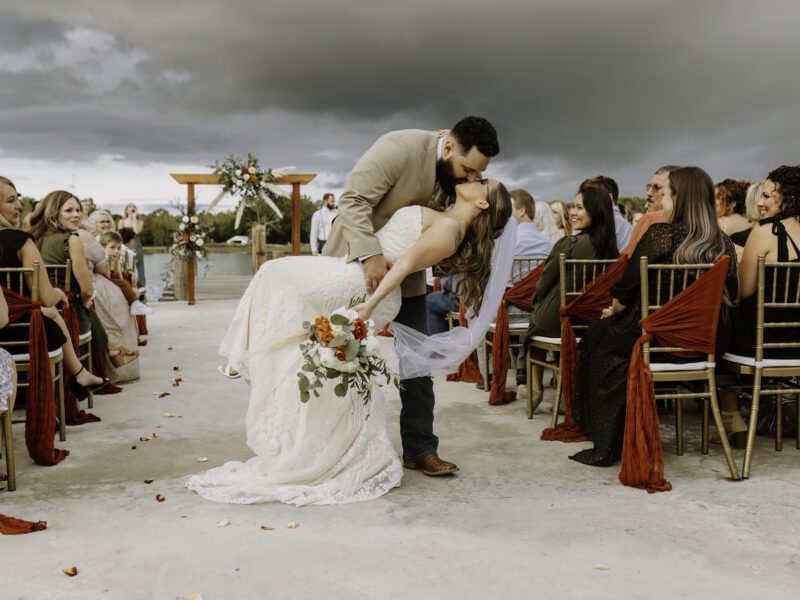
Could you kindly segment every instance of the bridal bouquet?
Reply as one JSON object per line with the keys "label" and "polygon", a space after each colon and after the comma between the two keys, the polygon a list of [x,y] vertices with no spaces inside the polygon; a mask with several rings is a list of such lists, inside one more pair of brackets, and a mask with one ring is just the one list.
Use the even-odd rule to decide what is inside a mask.
{"label": "bridal bouquet", "polygon": [[380,353],[380,348],[374,322],[370,320],[364,321],[358,318],[356,311],[343,307],[333,312],[330,316],[319,316],[312,322],[304,322],[303,326],[307,333],[307,340],[299,346],[305,359],[301,370],[298,374],[301,402],[307,402],[312,392],[316,398],[326,380],[340,380],[333,389],[336,396],[345,397],[352,388],[363,398],[365,404],[370,400],[373,380],[385,376],[387,384],[399,385],[397,378],[393,375]]}

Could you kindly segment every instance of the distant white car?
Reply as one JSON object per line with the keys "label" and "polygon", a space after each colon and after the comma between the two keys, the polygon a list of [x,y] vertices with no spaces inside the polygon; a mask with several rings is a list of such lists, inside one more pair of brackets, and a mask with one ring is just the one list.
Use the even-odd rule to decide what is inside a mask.
{"label": "distant white car", "polygon": [[242,245],[240,246],[246,245],[250,243],[248,236],[242,235],[235,235],[224,242],[228,245]]}

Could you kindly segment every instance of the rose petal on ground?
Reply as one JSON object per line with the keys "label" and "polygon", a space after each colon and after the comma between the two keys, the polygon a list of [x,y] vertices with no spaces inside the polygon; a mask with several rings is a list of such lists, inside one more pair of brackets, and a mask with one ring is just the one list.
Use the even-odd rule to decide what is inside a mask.
{"label": "rose petal on ground", "polygon": [[161,494],[157,494],[155,497],[155,499],[159,502],[164,502],[166,498]]}
{"label": "rose petal on ground", "polygon": [[230,525],[231,523],[231,521],[226,519],[227,520],[222,520],[216,523],[216,526],[219,527],[226,527]]}
{"label": "rose petal on ground", "polygon": [[135,450],[138,448],[136,447],[138,446],[135,445],[131,446],[132,451],[133,450]]}
{"label": "rose petal on ground", "polygon": [[151,484],[155,481],[152,479],[145,479],[144,482],[146,484]]}
{"label": "rose petal on ground", "polygon": [[196,462],[207,462],[209,459],[206,457],[198,457],[197,459],[196,457]]}
{"label": "rose petal on ground", "polygon": [[164,413],[164,417],[167,418],[179,418],[177,419],[183,418],[183,415],[179,413]]}
{"label": "rose petal on ground", "polygon": [[142,442],[146,442],[151,440],[152,439],[148,436],[140,436],[139,441]]}
{"label": "rose petal on ground", "polygon": [[290,529],[294,529],[299,527],[301,525],[297,522],[289,522],[286,527]]}
{"label": "rose petal on ground", "polygon": [[261,525],[260,528],[263,531],[274,531],[274,528],[272,528],[266,525]]}
{"label": "rose petal on ground", "polygon": [[173,371],[180,371],[180,367],[178,366],[173,366]]}
{"label": "rose petal on ground", "polygon": [[169,396],[172,394],[169,392],[164,391],[160,392],[153,392],[153,394],[157,396],[159,398],[163,398],[167,396]]}
{"label": "rose petal on ground", "polygon": [[77,575],[78,571],[77,567],[73,566],[73,567],[66,568],[62,570],[64,574],[69,575],[67,576],[73,577]]}

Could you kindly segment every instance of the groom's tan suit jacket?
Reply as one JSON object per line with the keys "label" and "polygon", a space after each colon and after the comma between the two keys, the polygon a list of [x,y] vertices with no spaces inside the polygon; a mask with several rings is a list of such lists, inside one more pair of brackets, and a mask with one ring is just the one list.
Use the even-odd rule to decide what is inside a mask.
{"label": "groom's tan suit jacket", "polygon": [[[388,133],[379,138],[357,163],[349,176],[338,206],[339,214],[334,223],[323,253],[329,256],[347,256],[348,262],[370,255],[383,253],[375,233],[381,229],[398,209],[413,205],[427,206],[431,201],[435,186],[438,137],[436,132],[417,130],[402,130]],[[402,285],[402,295],[408,297],[422,295],[426,292],[424,270],[407,276]]]}

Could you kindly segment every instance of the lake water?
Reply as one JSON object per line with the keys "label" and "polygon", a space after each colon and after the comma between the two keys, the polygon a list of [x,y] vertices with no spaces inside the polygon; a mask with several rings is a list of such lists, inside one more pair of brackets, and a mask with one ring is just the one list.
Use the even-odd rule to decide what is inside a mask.
{"label": "lake water", "polygon": [[[252,264],[251,255],[249,249],[241,253],[220,253],[210,252],[208,256],[208,269],[202,264],[198,265],[197,279],[201,281],[203,277],[226,276],[247,276],[252,275]],[[171,261],[171,255],[167,253],[156,253],[154,254],[145,254],[145,270],[147,278],[147,295],[150,302],[160,297],[164,288],[164,283],[161,276]]]}

